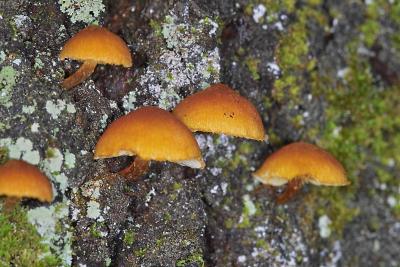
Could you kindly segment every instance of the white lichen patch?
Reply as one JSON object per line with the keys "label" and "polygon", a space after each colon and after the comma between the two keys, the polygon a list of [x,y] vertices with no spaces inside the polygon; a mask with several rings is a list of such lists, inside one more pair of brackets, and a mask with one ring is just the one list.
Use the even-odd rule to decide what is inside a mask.
{"label": "white lichen patch", "polygon": [[178,18],[171,11],[162,25],[161,33],[166,45],[160,48],[160,55],[154,63],[149,65],[144,73],[138,81],[142,90],[128,93],[124,98],[123,106],[126,113],[135,108],[136,99],[139,94],[149,94],[153,97],[147,99],[144,105],[158,105],[159,107],[167,110],[172,108],[182,99],[178,93],[181,89],[190,86],[197,89],[201,89],[208,85],[219,81],[220,66],[219,62],[220,60],[219,51],[217,47],[213,49],[207,48],[203,45],[204,38],[209,38],[209,34],[214,35],[217,30],[218,24],[209,18],[190,23],[178,23]]}
{"label": "white lichen patch", "polygon": [[207,17],[206,18],[199,21],[201,23],[205,25],[206,26],[210,26],[211,28],[208,33],[210,37],[215,37],[219,26],[216,22]]}
{"label": "white lichen patch", "polygon": [[22,15],[16,15],[13,17],[15,25],[18,28],[20,28],[24,26],[24,24],[26,24],[30,22],[30,18],[28,16]]}
{"label": "white lichen patch", "polygon": [[81,188],[81,192],[83,196],[91,199],[92,200],[97,200],[100,196],[100,187],[101,187],[103,182],[100,180],[88,180]]}
{"label": "white lichen patch", "polygon": [[4,62],[7,56],[3,50],[1,50],[0,53],[0,64]]}
{"label": "white lichen patch", "polygon": [[87,203],[87,205],[86,216],[89,218],[94,219],[100,222],[103,221],[104,221],[104,219],[101,215],[101,212],[100,205],[98,202],[91,200]]}
{"label": "white lichen patch", "polygon": [[147,194],[145,198],[145,206],[147,207],[152,198],[152,197],[156,195],[156,192],[154,187],[152,187],[152,188]]}
{"label": "white lichen patch", "polygon": [[65,107],[65,102],[62,100],[57,100],[57,102],[54,102],[50,100],[47,100],[46,103],[46,107],[45,105],[46,110],[51,116],[54,119],[58,119],[58,117],[64,109]]}
{"label": "white lichen patch", "polygon": [[[341,246],[340,241],[335,241],[333,244],[333,248],[329,250],[327,249],[322,250],[320,254],[323,255],[328,255],[328,259],[324,263],[319,266],[324,267],[332,267],[341,266],[340,263],[343,255]],[[377,242],[374,242],[374,246],[376,243]]]}
{"label": "white lichen patch", "polygon": [[32,105],[23,105],[22,108],[22,112],[29,115],[34,113],[36,109],[37,105],[36,100],[35,102],[34,100]]}
{"label": "white lichen patch", "polygon": [[216,149],[213,138],[212,136],[203,134],[195,134],[195,137],[198,144],[203,153],[202,152],[204,159],[206,159],[211,156],[215,155],[216,151]]}
{"label": "white lichen patch", "polygon": [[397,197],[392,196],[388,196],[387,201],[388,205],[393,208],[394,207],[399,203],[396,202],[398,202],[396,198]]}
{"label": "white lichen patch", "polygon": [[71,169],[75,167],[76,158],[74,154],[72,153],[67,149],[65,152],[65,161],[64,159],[65,166],[67,169]]}
{"label": "white lichen patch", "polygon": [[12,63],[17,66],[21,66],[20,65],[22,62],[22,60],[18,58],[17,58],[13,60]]}
{"label": "white lichen patch", "polygon": [[241,263],[245,263],[247,259],[248,258],[244,255],[240,255],[237,259],[238,262]]}
{"label": "white lichen patch", "polygon": [[253,201],[251,200],[249,195],[247,194],[243,196],[243,202],[244,208],[247,212],[248,217],[249,216],[253,216],[256,212],[257,211],[256,206],[255,206]]}
{"label": "white lichen patch", "polygon": [[68,200],[63,202],[54,204],[49,207],[40,207],[29,210],[27,214],[29,222],[33,224],[42,238],[44,243],[49,245],[52,250],[56,253],[66,266],[70,266],[72,261],[72,250],[71,246],[72,242],[72,234],[70,231],[70,226],[68,222],[68,215],[69,211],[68,204]]}
{"label": "white lichen patch", "polygon": [[59,0],[58,2],[60,6],[61,11],[69,16],[72,23],[83,22],[89,24],[94,23],[98,18],[100,14],[105,11],[105,6],[102,2],[102,0]]}
{"label": "white lichen patch", "polygon": [[34,133],[38,133],[39,131],[39,127],[40,127],[39,123],[36,122],[32,124],[31,127],[31,132]]}
{"label": "white lichen patch", "polygon": [[267,67],[270,72],[277,78],[279,78],[281,74],[281,72],[280,68],[277,63],[277,62],[274,61],[272,62],[267,63]]}
{"label": "white lichen patch", "polygon": [[103,114],[103,115],[100,120],[100,129],[101,131],[105,129],[107,125],[108,116],[107,114]]}
{"label": "white lichen patch", "polygon": [[56,120],[64,110],[69,113],[75,113],[76,111],[75,107],[74,105],[69,103],[68,104],[64,101],[59,99],[55,101],[49,100],[46,101],[45,110],[51,115],[52,119],[54,119]]}
{"label": "white lichen patch", "polygon": [[46,152],[46,158],[44,161],[44,167],[51,173],[59,173],[61,170],[62,164],[63,166],[64,157],[60,150],[56,148],[48,148]]}
{"label": "white lichen patch", "polygon": [[63,195],[68,187],[68,177],[63,173],[59,173],[61,174],[55,174],[51,175],[52,181],[56,182],[59,186],[59,189]]}
{"label": "white lichen patch", "polygon": [[331,231],[330,226],[332,222],[328,216],[326,215],[322,215],[324,216],[319,217],[318,222],[319,232],[321,237],[323,238],[327,238],[331,235]]}
{"label": "white lichen patch", "polygon": [[66,111],[71,114],[76,113],[76,109],[74,105],[71,103],[67,103],[66,106]]}
{"label": "white lichen patch", "polygon": [[123,97],[123,107],[127,113],[135,109],[136,97],[136,91],[132,91]]}
{"label": "white lichen patch", "polygon": [[13,88],[16,84],[17,79],[19,75],[18,73],[13,67],[9,66],[4,66],[0,71],[0,105],[2,105],[8,108],[12,106],[12,102],[10,101],[12,96]]}
{"label": "white lichen patch", "polygon": [[253,18],[256,23],[262,23],[263,19],[262,19],[266,12],[266,8],[263,4],[259,4],[253,8]]}
{"label": "white lichen patch", "polygon": [[10,158],[17,159],[22,159],[31,164],[37,165],[40,161],[40,155],[38,151],[33,149],[33,142],[28,139],[21,137],[14,141],[10,138],[6,138],[0,139],[0,147],[6,147],[9,153],[8,155]]}
{"label": "white lichen patch", "polygon": [[35,62],[34,65],[34,69],[43,69],[44,65],[43,61],[38,57],[36,57],[34,61]]}

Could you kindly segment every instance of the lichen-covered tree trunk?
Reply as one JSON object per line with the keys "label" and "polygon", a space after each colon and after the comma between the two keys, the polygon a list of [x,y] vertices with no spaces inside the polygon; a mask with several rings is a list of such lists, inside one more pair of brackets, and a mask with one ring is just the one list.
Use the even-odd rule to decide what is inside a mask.
{"label": "lichen-covered tree trunk", "polygon": [[[56,196],[50,206],[27,199],[11,213],[0,212],[0,266],[399,266],[400,230],[400,2],[380,0],[368,1],[220,0],[216,1],[74,0],[11,1],[0,0],[0,163],[10,158],[19,158],[38,166],[52,179]],[[258,142],[221,135],[195,133],[207,165],[204,170],[194,170],[171,163],[152,162],[148,174],[132,182],[117,173],[125,159],[93,160],[93,150],[97,140],[111,121],[141,106],[153,105],[170,110],[185,97],[218,82],[226,83],[252,102],[260,113],[268,135],[268,141]],[[317,144],[333,154],[345,167],[352,185],[341,188],[306,185],[294,199],[284,205],[276,205],[273,190],[259,185],[251,176],[267,156],[284,145],[299,140]],[[104,65],[98,66],[91,78],[69,91],[64,91],[60,84],[64,78],[75,71],[82,62],[58,60],[58,55],[64,43],[77,32],[93,22],[106,27],[126,41],[131,51],[134,63],[132,68]]]}

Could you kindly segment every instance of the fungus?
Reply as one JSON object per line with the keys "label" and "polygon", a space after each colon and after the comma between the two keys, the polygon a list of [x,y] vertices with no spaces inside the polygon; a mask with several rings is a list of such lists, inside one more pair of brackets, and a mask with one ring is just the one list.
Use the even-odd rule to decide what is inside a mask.
{"label": "fungus", "polygon": [[215,84],[202,91],[189,96],[179,103],[173,111],[174,116],[175,115],[194,132],[199,131],[216,133],[229,135],[262,141],[265,139],[264,127],[261,118],[253,104],[226,85],[222,84]]}
{"label": "fungus", "polygon": [[181,165],[188,166],[192,168],[204,168],[204,162],[201,155],[200,149],[190,130],[180,121],[170,113],[157,107],[142,107],[123,116],[110,124],[98,141],[95,148],[94,159],[108,158],[122,156],[136,156],[132,165],[120,173],[126,176],[133,168],[134,173],[132,178],[137,177],[144,173],[150,160],[175,162]]}
{"label": "fungus", "polygon": [[19,202],[20,199],[26,197],[36,199],[42,202],[51,202],[53,198],[52,186],[48,178],[36,167],[28,163],[21,160],[10,160],[0,166],[0,195],[3,195],[7,197],[5,201],[5,208],[9,209]]}
{"label": "fungus", "polygon": [[285,146],[268,157],[263,164],[253,175],[257,179],[263,183],[273,186],[281,186],[287,184],[285,190],[277,199],[277,203],[283,203],[290,199],[301,187],[306,182],[316,185],[337,186],[344,186],[350,183],[346,177],[345,171],[343,167],[332,155],[320,148],[311,144],[301,142],[297,142]]}
{"label": "fungus", "polygon": [[60,60],[68,58],[75,60],[83,61],[82,66],[73,74],[63,81],[62,86],[66,89],[70,89],[77,85],[89,77],[94,71],[97,64],[106,64],[121,65],[125,67],[132,67],[132,60],[129,49],[124,41],[118,36],[105,28],[93,25],[91,25],[80,31],[66,42],[59,56]]}

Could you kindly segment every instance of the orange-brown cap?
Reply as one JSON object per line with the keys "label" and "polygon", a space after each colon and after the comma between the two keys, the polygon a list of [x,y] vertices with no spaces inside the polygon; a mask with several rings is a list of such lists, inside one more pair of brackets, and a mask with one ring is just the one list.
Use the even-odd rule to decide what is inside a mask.
{"label": "orange-brown cap", "polygon": [[145,160],[169,161],[196,168],[204,168],[204,164],[199,147],[192,133],[186,126],[170,113],[157,107],[142,107],[122,117],[111,123],[100,138],[96,146],[94,155],[95,159],[115,157],[125,155],[136,155]]}
{"label": "orange-brown cap", "polygon": [[91,25],[80,31],[70,39],[67,42],[64,46],[59,56],[62,61],[67,58],[84,61],[87,60],[92,60],[99,63],[106,64],[122,65],[125,67],[132,67],[132,58],[129,49],[124,41],[120,37],[106,29],[95,25]]}
{"label": "orange-brown cap", "polygon": [[253,104],[226,85],[222,84],[215,84],[202,91],[189,96],[177,105],[173,113],[193,131],[200,131],[224,134],[253,139],[261,141],[265,139],[265,134],[263,124],[259,114]]}
{"label": "orange-brown cap", "polygon": [[0,195],[6,195],[4,196],[23,198],[21,197],[34,198],[44,202],[51,202],[53,198],[52,186],[48,178],[36,167],[30,164],[20,160],[10,160],[0,166]]}
{"label": "orange-brown cap", "polygon": [[253,175],[262,182],[276,186],[282,185],[295,178],[302,178],[306,181],[318,185],[325,185],[338,186],[347,185],[350,183],[346,177],[345,171],[343,167],[332,155],[320,148],[311,144],[301,142],[297,142],[285,146],[268,157],[260,168]]}

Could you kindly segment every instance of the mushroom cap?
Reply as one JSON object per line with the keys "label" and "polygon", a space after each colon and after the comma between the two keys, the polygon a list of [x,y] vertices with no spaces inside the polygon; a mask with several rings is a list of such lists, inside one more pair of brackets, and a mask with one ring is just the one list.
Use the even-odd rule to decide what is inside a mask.
{"label": "mushroom cap", "polygon": [[199,131],[208,132],[231,135],[251,139],[263,141],[265,137],[264,127],[260,116],[253,104],[226,85],[222,84],[214,84],[206,89],[187,97],[176,106],[173,113],[193,131]]}
{"label": "mushroom cap", "polygon": [[96,144],[94,156],[94,159],[115,157],[125,155],[131,156],[135,155],[145,160],[169,161],[196,168],[203,168],[205,165],[202,158],[200,149],[191,131],[180,121],[170,113],[157,107],[142,107],[119,118],[110,124],[105,131]]}
{"label": "mushroom cap", "polygon": [[10,160],[0,166],[0,195],[5,195],[11,197],[16,197],[20,198],[24,197],[37,199],[43,202],[51,202],[53,198],[52,186],[48,178],[36,167],[26,162],[19,160]]}
{"label": "mushroom cap", "polygon": [[132,67],[132,58],[129,49],[124,41],[118,36],[107,29],[99,26],[91,25],[78,32],[78,33],[68,40],[64,46],[59,56],[60,60],[68,58],[81,61],[90,60],[103,64],[123,65],[125,67]]}
{"label": "mushroom cap", "polygon": [[285,184],[289,181],[295,178],[302,178],[305,182],[309,182],[318,185],[342,186],[350,183],[346,177],[345,171],[342,165],[330,154],[324,150],[314,145],[301,142],[296,142],[283,147],[268,157],[263,164],[263,165],[252,175],[263,183],[279,186]]}

